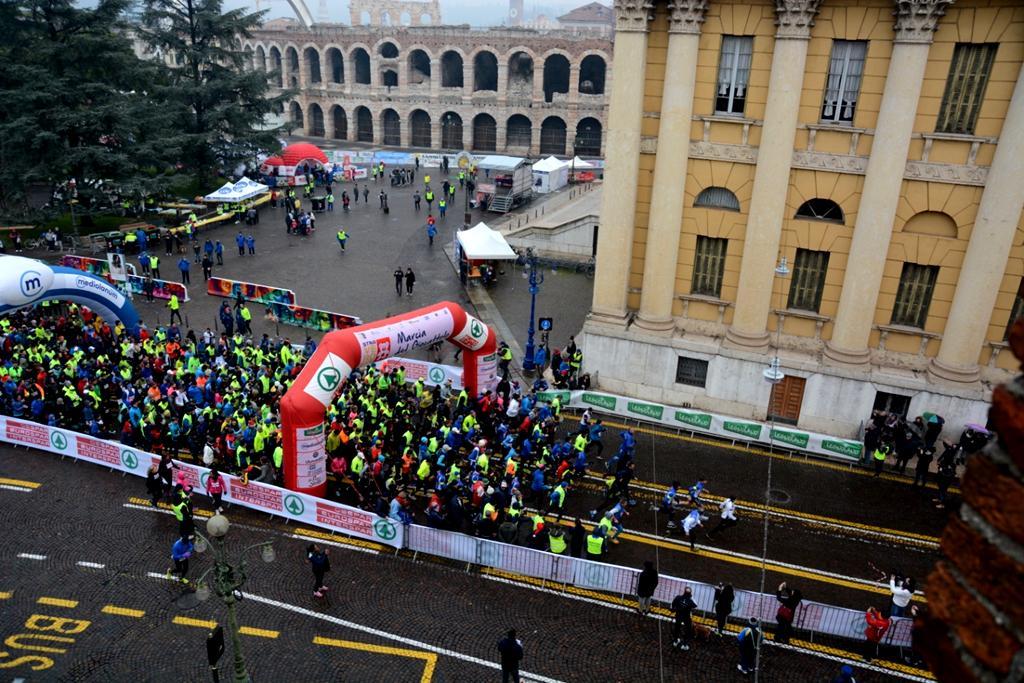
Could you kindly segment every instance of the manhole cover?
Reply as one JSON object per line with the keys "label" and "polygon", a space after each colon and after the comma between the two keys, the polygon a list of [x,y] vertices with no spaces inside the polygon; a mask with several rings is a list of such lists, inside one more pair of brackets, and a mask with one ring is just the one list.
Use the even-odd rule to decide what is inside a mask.
{"label": "manhole cover", "polygon": [[771,502],[784,504],[790,502],[791,496],[783,490],[779,489],[769,489],[768,493],[768,497]]}

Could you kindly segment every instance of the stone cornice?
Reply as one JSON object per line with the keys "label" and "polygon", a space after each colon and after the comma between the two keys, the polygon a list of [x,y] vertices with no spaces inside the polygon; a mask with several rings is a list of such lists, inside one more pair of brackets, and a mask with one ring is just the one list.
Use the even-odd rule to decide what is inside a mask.
{"label": "stone cornice", "polygon": [[619,32],[647,32],[649,28],[649,22],[653,17],[653,0],[615,0],[614,5],[616,23],[615,30]]}
{"label": "stone cornice", "polygon": [[705,19],[705,15],[708,5],[708,0],[669,0],[668,5],[670,22],[669,33],[689,34],[700,35],[701,27]]}
{"label": "stone cornice", "polygon": [[940,19],[954,0],[895,0],[895,42],[910,43],[930,44]]}
{"label": "stone cornice", "polygon": [[793,39],[809,39],[811,28],[814,24],[814,19],[822,0],[776,0],[776,23],[777,29],[776,38]]}

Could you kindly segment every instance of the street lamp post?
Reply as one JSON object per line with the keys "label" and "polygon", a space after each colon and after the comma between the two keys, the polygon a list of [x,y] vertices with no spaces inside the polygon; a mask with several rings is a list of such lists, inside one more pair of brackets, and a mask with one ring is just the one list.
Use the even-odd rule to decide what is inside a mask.
{"label": "street lamp post", "polygon": [[527,340],[522,365],[524,372],[532,372],[536,367],[534,362],[535,344],[534,346],[536,296],[544,279],[543,273],[538,270],[536,256],[531,248],[527,248],[526,257],[526,263],[528,268],[529,290],[531,297],[531,305]]}
{"label": "street lamp post", "polygon": [[235,563],[229,560],[225,546],[225,540],[230,524],[225,516],[218,514],[210,518],[207,523],[207,532],[213,540],[212,542],[197,532],[196,551],[201,553],[211,546],[214,553],[214,565],[200,576],[196,584],[196,597],[200,602],[210,598],[211,588],[206,582],[208,575],[214,592],[226,606],[228,615],[228,628],[232,641],[233,651],[234,683],[250,683],[251,679],[246,669],[241,645],[240,634],[235,605],[242,599],[241,589],[247,578],[244,554],[251,549],[260,548],[263,561],[272,563],[275,559],[275,553],[270,542],[257,543],[246,547],[239,554]]}

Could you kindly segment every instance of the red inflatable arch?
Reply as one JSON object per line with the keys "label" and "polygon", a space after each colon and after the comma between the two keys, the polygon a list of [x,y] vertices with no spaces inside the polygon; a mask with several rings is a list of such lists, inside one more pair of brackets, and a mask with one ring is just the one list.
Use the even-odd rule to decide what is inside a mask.
{"label": "red inflatable arch", "polygon": [[497,379],[496,336],[492,329],[453,302],[443,302],[408,313],[327,334],[281,401],[284,458],[283,463],[285,486],[290,489],[322,497],[326,491],[325,412],[353,369],[447,339],[463,350],[463,384],[471,397],[494,387]]}

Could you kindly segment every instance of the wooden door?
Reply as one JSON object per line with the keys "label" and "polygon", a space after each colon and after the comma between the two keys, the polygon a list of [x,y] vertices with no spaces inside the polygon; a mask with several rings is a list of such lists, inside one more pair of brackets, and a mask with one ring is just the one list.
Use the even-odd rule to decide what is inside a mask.
{"label": "wooden door", "polygon": [[783,423],[796,425],[799,419],[806,379],[790,375],[786,375],[782,381],[773,386],[768,411],[768,419]]}

